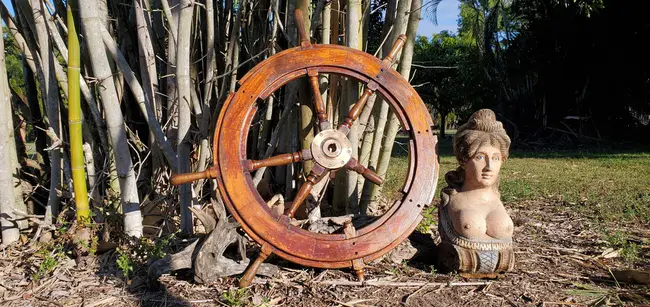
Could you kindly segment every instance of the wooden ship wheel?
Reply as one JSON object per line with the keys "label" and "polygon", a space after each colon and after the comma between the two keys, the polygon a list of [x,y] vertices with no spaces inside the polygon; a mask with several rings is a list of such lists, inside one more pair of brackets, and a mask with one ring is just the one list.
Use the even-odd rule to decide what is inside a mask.
{"label": "wooden ship wheel", "polygon": [[[437,139],[431,131],[432,121],[424,103],[408,81],[392,68],[394,59],[406,41],[406,36],[401,35],[383,60],[361,51],[339,45],[311,44],[304,30],[300,11],[296,11],[297,26],[301,39],[300,46],[282,51],[261,62],[239,80],[240,87],[226,99],[216,125],[213,148],[213,165],[204,172],[172,175],[172,183],[176,185],[213,177],[218,182],[218,190],[227,208],[248,235],[261,245],[259,256],[247,269],[240,281],[241,288],[249,285],[262,262],[272,253],[289,261],[305,266],[321,268],[353,268],[363,281],[364,265],[388,252],[408,237],[422,219],[421,210],[433,200],[438,174]],[[359,163],[351,154],[351,144],[347,136],[369,98],[374,93],[380,94],[400,121],[402,129],[409,137],[408,169],[400,197],[385,213],[359,229],[346,222],[345,232],[329,234],[317,233],[293,226],[290,222],[297,209],[306,199],[314,185],[334,171],[345,168],[355,171],[375,184],[382,184],[383,180],[379,175]],[[247,139],[250,125],[257,110],[257,101],[264,100],[286,83],[300,78],[308,78],[313,92],[313,104],[319,129],[309,148],[298,152],[281,154],[260,160],[247,159]],[[284,214],[278,214],[269,208],[253,183],[251,173],[260,168],[285,165],[306,160],[313,160],[313,167]],[[339,127],[331,127],[319,89],[318,78],[320,74],[336,74],[357,80],[366,87],[346,117],[342,113]]]}

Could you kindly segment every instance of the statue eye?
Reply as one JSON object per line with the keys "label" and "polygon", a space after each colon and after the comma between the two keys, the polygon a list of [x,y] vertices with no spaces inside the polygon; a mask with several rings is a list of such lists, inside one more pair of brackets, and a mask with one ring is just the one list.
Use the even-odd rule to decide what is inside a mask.
{"label": "statue eye", "polygon": [[483,155],[477,155],[476,159],[479,160],[483,160]]}
{"label": "statue eye", "polygon": [[494,161],[498,161],[501,159],[497,156],[494,156],[493,159]]}

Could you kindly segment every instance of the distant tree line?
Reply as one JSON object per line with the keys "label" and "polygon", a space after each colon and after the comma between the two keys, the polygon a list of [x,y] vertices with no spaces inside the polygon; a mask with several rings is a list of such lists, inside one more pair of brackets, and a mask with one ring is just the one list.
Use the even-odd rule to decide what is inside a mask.
{"label": "distant tree line", "polygon": [[488,107],[496,111],[510,133],[520,141],[531,142],[561,142],[565,144],[641,140],[650,130],[650,63],[645,46],[650,39],[650,20],[646,17],[650,9],[650,2],[645,1],[583,0],[461,0],[458,34],[440,33],[428,38],[418,37],[414,60],[414,83],[425,101],[441,114],[454,112],[463,120],[477,108]]}

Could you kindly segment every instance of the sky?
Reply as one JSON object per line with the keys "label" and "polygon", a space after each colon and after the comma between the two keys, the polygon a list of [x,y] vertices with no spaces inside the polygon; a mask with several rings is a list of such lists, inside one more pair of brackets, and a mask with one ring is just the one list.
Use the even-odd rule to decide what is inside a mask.
{"label": "sky", "polygon": [[[444,30],[447,30],[454,33],[457,33],[457,22],[460,12],[459,6],[460,2],[457,0],[443,0],[439,4],[437,10],[437,25],[434,25],[429,19],[426,13],[424,11],[418,28],[417,35],[423,35],[421,36],[431,37],[433,33],[438,33]],[[425,6],[427,1],[424,0]]]}
{"label": "sky", "polygon": [[14,12],[12,4],[10,0],[2,0],[2,3],[5,4],[5,5],[8,9],[11,15],[14,15]]}

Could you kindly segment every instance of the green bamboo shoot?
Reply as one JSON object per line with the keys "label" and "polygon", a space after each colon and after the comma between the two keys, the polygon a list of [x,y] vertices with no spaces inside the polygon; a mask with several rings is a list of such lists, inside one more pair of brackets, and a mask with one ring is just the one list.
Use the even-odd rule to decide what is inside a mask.
{"label": "green bamboo shoot", "polygon": [[77,221],[84,223],[88,222],[89,216],[89,206],[87,190],[83,149],[81,108],[80,101],[80,50],[78,38],[71,9],[70,2],[67,2],[67,9],[68,37],[68,67],[67,72],[68,78],[69,130],[71,165],[76,208]]}

